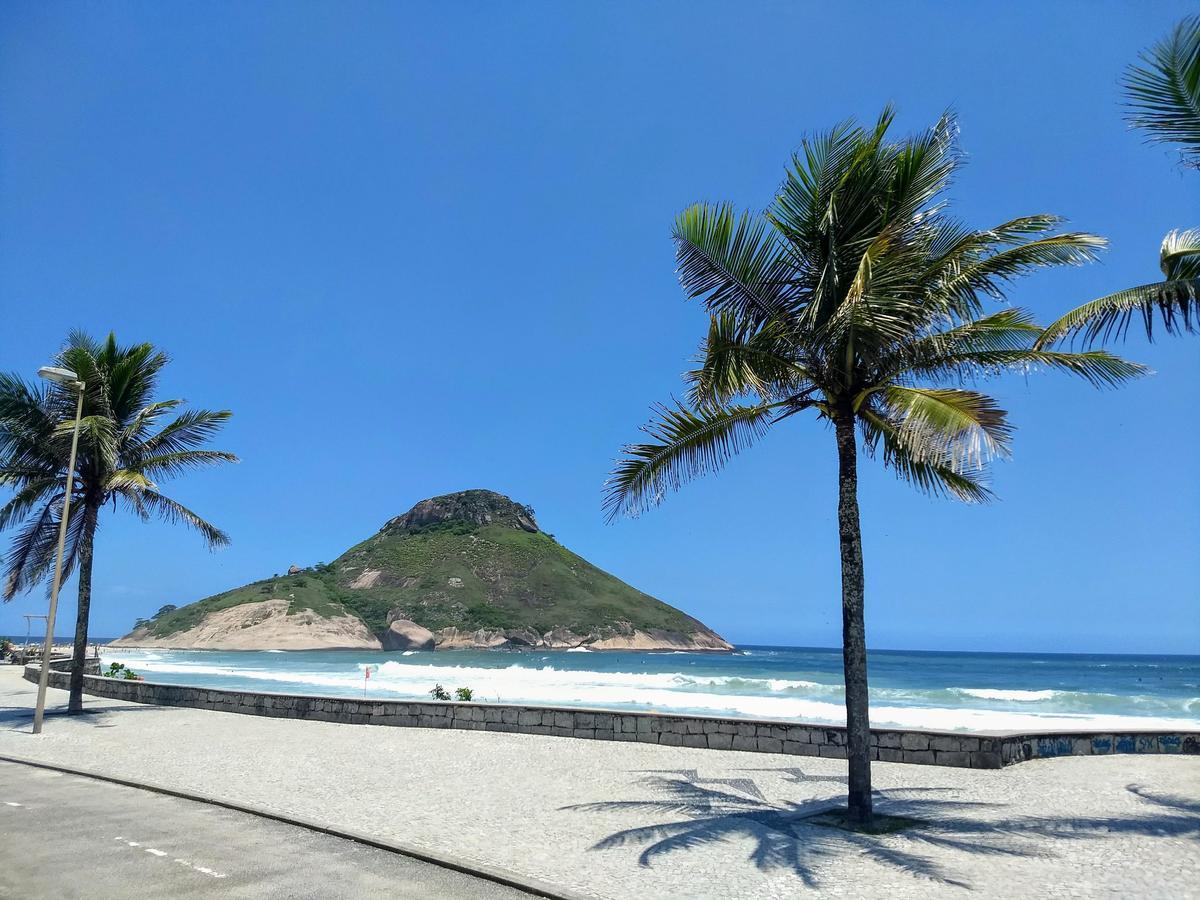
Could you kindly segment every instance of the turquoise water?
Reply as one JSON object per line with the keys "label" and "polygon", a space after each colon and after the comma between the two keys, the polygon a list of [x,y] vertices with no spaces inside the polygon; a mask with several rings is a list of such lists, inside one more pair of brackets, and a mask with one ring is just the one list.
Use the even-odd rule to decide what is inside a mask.
{"label": "turquoise water", "polygon": [[[551,651],[474,651],[432,652],[308,651],[225,652],[219,651],[102,650],[104,660],[121,660],[149,680],[189,685],[332,696],[367,696],[382,699],[425,699],[433,685],[471,688],[477,700],[697,713],[834,723],[844,721],[840,650],[746,646],[734,654]],[[976,730],[1013,730],[1039,728],[1153,728],[1200,729],[1200,656],[1063,655],[874,651],[870,659],[872,722],[877,725]]]}

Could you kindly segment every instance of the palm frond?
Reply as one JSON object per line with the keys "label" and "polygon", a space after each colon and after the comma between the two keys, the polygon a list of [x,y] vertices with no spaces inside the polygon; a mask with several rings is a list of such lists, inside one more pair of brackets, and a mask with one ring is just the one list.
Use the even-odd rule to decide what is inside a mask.
{"label": "palm frond", "polygon": [[1200,278],[1200,229],[1175,229],[1166,235],[1160,248],[1160,267],[1166,280],[1195,279]]}
{"label": "palm frond", "polygon": [[916,435],[906,430],[903,423],[892,419],[869,406],[859,409],[858,415],[866,450],[873,455],[882,443],[884,465],[894,471],[899,477],[931,496],[950,496],[965,502],[980,503],[992,500],[992,493],[982,480],[985,470],[983,465],[964,466],[950,454],[932,452],[929,447],[913,443]]}
{"label": "palm frond", "polygon": [[50,561],[56,544],[62,498],[51,497],[33,517],[14,535],[9,551],[4,561],[4,576],[3,601],[8,602],[34,585]]}
{"label": "palm frond", "polygon": [[152,403],[140,410],[125,427],[122,437],[123,442],[141,441],[162,415],[179,407],[184,402],[179,399],[168,400]]}
{"label": "palm frond", "polygon": [[1140,64],[1131,65],[1126,74],[1125,83],[1130,110],[1129,121],[1131,126],[1145,130],[1151,141],[1181,144],[1184,161],[1191,166],[1200,166],[1200,16],[1190,16],[1179,23],[1170,36],[1142,54]]}
{"label": "palm frond", "polygon": [[914,368],[911,372],[935,379],[950,378],[960,380],[976,377],[987,377],[1008,372],[1031,373],[1041,370],[1059,371],[1081,377],[1095,387],[1116,387],[1149,373],[1149,369],[1143,365],[1123,359],[1103,350],[1075,352],[1040,350],[999,350],[964,353],[946,357],[927,366]]}
{"label": "palm frond", "polygon": [[686,374],[685,379],[690,385],[689,400],[695,408],[720,406],[740,396],[755,394],[765,402],[778,399],[781,391],[796,392],[807,386],[807,371],[794,358],[783,329],[774,322],[750,332],[745,322],[729,313],[711,317],[709,332],[700,349],[700,367]]}
{"label": "palm frond", "polygon": [[146,489],[152,489],[157,486],[142,472],[122,469],[110,474],[104,483],[103,488],[106,494],[113,493],[136,493]]}
{"label": "palm frond", "polygon": [[143,475],[151,478],[162,477],[175,477],[193,469],[209,467],[223,463],[238,463],[238,457],[228,452],[204,450],[185,450],[154,455],[137,459],[135,465],[136,470]]}
{"label": "palm frond", "polygon": [[1095,387],[1113,387],[1145,374],[1146,368],[1103,351],[1076,353],[1033,349],[1042,332],[1025,311],[1014,307],[942,332],[931,333],[897,349],[884,373],[887,378],[919,377],[940,381],[988,377],[1010,372],[1030,373],[1039,369],[1058,370],[1082,377]]}
{"label": "palm frond", "polygon": [[1003,299],[1005,283],[1043,268],[1067,265],[1076,266],[1094,261],[1107,244],[1103,238],[1082,232],[1067,232],[1022,241],[1016,239],[1031,223],[1041,224],[1052,217],[1027,217],[972,236],[972,240],[962,242],[970,251],[944,255],[926,277],[936,276],[937,282],[931,294],[942,302],[946,313],[962,318],[978,314],[981,298]]}
{"label": "palm frond", "polygon": [[228,535],[217,527],[183,505],[151,489],[140,490],[138,495],[145,509],[156,514],[171,524],[183,524],[198,532],[204,539],[211,549],[227,545],[229,541]]}
{"label": "palm frond", "polygon": [[27,480],[0,509],[0,531],[6,530],[11,524],[22,519],[31,512],[39,503],[52,502],[56,495],[61,503],[61,493],[64,483],[63,479],[56,475]]}
{"label": "palm frond", "polygon": [[657,418],[641,429],[651,438],[650,442],[624,447],[625,458],[619,460],[606,484],[605,510],[610,521],[621,515],[634,515],[659,503],[668,490],[677,490],[686,481],[721,469],[729,459],[761,438],[770,427],[774,414],[781,404],[766,403],[752,406],[732,406],[724,409],[693,411],[681,406],[656,408]]}
{"label": "palm frond", "polygon": [[163,453],[175,453],[189,450],[210,440],[231,417],[232,413],[228,410],[189,410],[181,414],[155,434],[143,441],[137,449],[140,456],[147,457]]}
{"label": "palm frond", "polygon": [[730,204],[716,206],[696,204],[683,211],[676,221],[673,234],[677,249],[677,269],[680,282],[689,297],[702,299],[712,314],[733,313],[741,317],[764,322],[778,318],[784,309],[784,267],[774,236],[768,232],[768,221],[745,212],[738,216]]}
{"label": "palm frond", "polygon": [[1007,455],[1010,448],[1012,429],[1008,423],[1005,411],[998,407],[993,398],[979,392],[960,389],[905,387],[893,384],[880,389],[878,396],[898,428],[905,434],[903,443],[916,458],[926,454],[929,459],[949,459],[954,464],[977,465],[995,456]]}
{"label": "palm frond", "polygon": [[1046,327],[1035,346],[1039,348],[1049,347],[1062,340],[1081,336],[1085,345],[1125,336],[1136,315],[1140,315],[1148,338],[1152,340],[1156,318],[1168,334],[1195,332],[1200,325],[1200,277],[1142,285],[1110,294],[1077,307]]}
{"label": "palm frond", "polygon": [[[80,446],[84,455],[94,457],[104,469],[111,469],[118,465],[120,449],[116,424],[112,418],[106,415],[95,414],[82,417],[78,424]],[[56,429],[57,436],[64,441],[69,441],[76,427],[74,417],[60,423]]]}

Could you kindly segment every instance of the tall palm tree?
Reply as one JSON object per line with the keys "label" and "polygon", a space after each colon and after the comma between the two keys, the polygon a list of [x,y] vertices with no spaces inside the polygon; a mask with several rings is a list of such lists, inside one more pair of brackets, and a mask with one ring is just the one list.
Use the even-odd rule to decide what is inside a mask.
{"label": "tall palm tree", "polygon": [[[1159,264],[1165,280],[1116,292],[1076,308],[1047,327],[1040,346],[1081,335],[1085,344],[1124,335],[1136,317],[1142,320],[1148,338],[1152,339],[1156,318],[1168,334],[1200,330],[1200,229],[1171,231],[1162,242]],[[1185,167],[1200,169],[1200,15],[1182,20],[1168,37],[1142,54],[1141,63],[1130,66],[1124,79],[1130,124],[1147,132],[1149,141],[1181,144],[1181,161]]]}
{"label": "tall palm tree", "polygon": [[1104,243],[1091,234],[1055,232],[1060,220],[1044,214],[1018,218],[987,230],[973,231],[949,216],[941,196],[959,164],[954,121],[947,116],[922,135],[894,142],[886,136],[894,116],[889,108],[872,129],[846,124],[803,144],[764,215],[738,214],[729,205],[694,205],[678,216],[674,230],[680,282],[687,296],[702,300],[711,317],[698,368],[688,374],[689,402],[663,406],[645,430],[649,441],[627,447],[607,484],[607,515],[638,514],[690,478],[714,472],[774,426],[808,410],[833,426],[838,463],[838,519],[842,581],[843,645],[849,774],[848,819],[859,827],[869,821],[872,808],[864,603],[864,572],[857,485],[858,445],[920,489],[969,501],[987,500],[986,466],[990,458],[1008,452],[1012,428],[997,402],[979,391],[950,385],[1011,371],[1055,368],[1084,378],[1096,385],[1115,385],[1142,372],[1142,368],[1102,351],[1076,353],[1034,349],[1041,330],[1026,312],[1011,307],[984,315],[984,299],[1003,300],[1008,281],[1042,267],[1086,263]]}
{"label": "tall palm tree", "polygon": [[[213,548],[229,543],[225,533],[183,505],[161,493],[156,482],[194,469],[237,460],[231,453],[200,449],[232,414],[228,411],[192,410],[173,415],[183,400],[154,401],[159,376],[169,357],[148,343],[120,347],[112,334],[102,343],[75,331],[57,356],[56,364],[75,371],[86,384],[62,578],[78,569],[78,606],[68,711],[82,711],[83,668],[87,644],[95,536],[105,504],[122,505],[145,521],[153,516],[195,529]],[[13,494],[0,509],[0,530],[17,527],[4,567],[3,598],[6,602],[46,580],[54,562],[76,401],[69,389],[29,384],[16,374],[0,374],[0,484]]]}

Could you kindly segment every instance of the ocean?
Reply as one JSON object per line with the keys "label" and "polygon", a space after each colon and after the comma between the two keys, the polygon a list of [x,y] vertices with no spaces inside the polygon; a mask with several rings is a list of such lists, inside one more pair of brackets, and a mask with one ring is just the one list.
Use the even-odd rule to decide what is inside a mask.
{"label": "ocean", "polygon": [[[270,692],[386,699],[427,699],[434,685],[471,688],[477,701],[687,713],[825,723],[844,723],[840,649],[745,646],[733,654],[560,651],[458,651],[444,652],[294,651],[237,652],[101,649],[103,662],[121,661],[149,681]],[[983,731],[1050,729],[1149,729],[1200,730],[1200,656],[1175,656],[875,651],[870,654],[871,714],[873,726]]]}

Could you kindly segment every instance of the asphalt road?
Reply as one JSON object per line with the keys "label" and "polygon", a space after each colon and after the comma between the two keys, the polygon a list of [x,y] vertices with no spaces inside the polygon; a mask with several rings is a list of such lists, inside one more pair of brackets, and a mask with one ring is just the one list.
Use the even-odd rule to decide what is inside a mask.
{"label": "asphalt road", "polygon": [[359,898],[378,897],[506,900],[531,896],[505,886],[344,839],[201,803],[90,779],[0,761],[0,897],[126,900],[131,896],[183,898]]}

